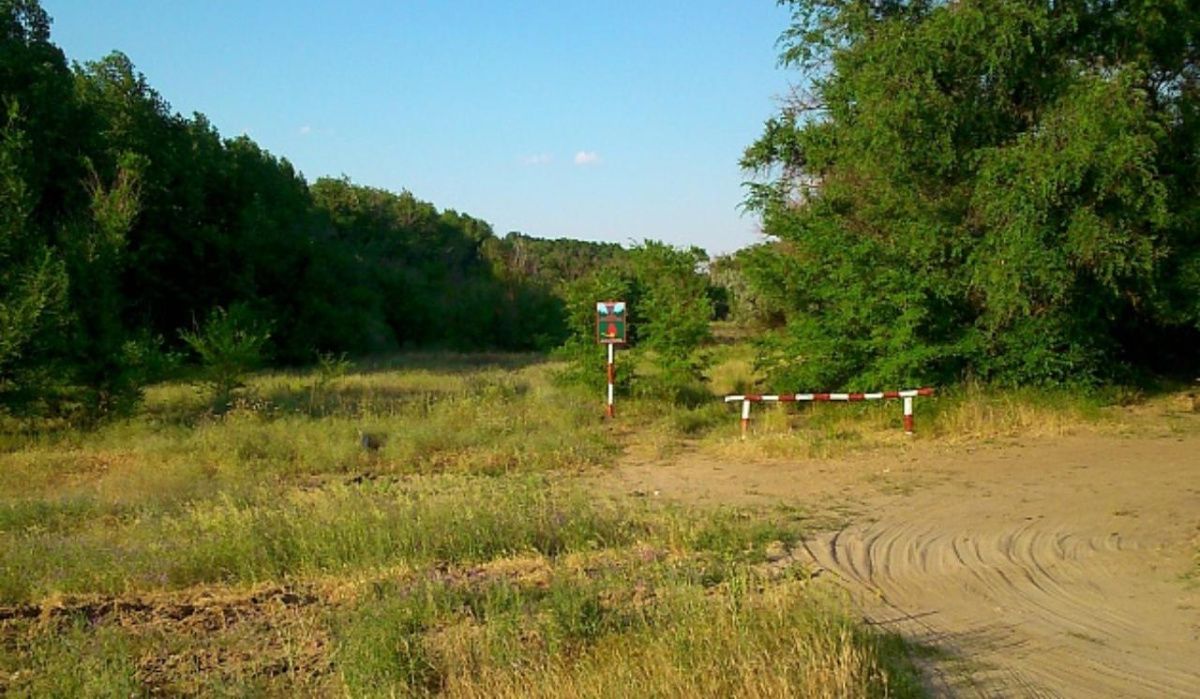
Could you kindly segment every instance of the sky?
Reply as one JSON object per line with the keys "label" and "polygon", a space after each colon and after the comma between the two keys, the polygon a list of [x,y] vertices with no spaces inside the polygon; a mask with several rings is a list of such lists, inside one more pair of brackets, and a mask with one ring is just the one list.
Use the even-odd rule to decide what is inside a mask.
{"label": "sky", "polygon": [[52,37],[71,60],[85,62],[120,49],[178,113],[204,113],[226,138],[246,134],[277,156],[286,157],[311,182],[322,176],[347,176],[356,183],[401,192],[489,221],[499,236],[512,230],[547,238],[565,237],[627,243],[649,238],[724,254],[762,239],[757,218],[740,210],[747,175],[737,167],[742,152],[758,135],[797,75],[777,66],[776,39],[788,24],[788,11],[773,0],[556,0],[493,2],[416,0],[368,1],[254,0],[41,0],[53,20]]}

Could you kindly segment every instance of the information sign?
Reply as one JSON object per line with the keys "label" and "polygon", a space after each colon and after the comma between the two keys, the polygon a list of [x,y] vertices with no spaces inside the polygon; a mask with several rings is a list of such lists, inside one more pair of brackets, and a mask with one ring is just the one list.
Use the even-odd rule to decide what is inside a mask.
{"label": "information sign", "polygon": [[596,303],[596,323],[597,341],[601,344],[625,344],[627,339],[626,305],[624,301],[605,301]]}

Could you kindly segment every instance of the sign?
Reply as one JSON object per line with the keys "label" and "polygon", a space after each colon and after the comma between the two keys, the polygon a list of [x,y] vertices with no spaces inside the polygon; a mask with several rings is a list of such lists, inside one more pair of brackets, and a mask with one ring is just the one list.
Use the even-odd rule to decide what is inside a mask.
{"label": "sign", "polygon": [[623,301],[596,302],[596,321],[597,341],[601,344],[625,344],[627,339],[626,305]]}

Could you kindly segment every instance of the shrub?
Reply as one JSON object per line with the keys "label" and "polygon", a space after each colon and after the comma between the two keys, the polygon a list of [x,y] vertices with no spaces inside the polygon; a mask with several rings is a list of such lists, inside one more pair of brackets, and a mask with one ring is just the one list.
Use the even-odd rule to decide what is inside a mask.
{"label": "shrub", "polygon": [[218,406],[228,404],[234,390],[240,386],[247,373],[260,365],[263,360],[270,335],[268,326],[255,318],[247,306],[243,304],[234,304],[227,310],[218,306],[211,312],[203,326],[190,331],[179,331],[180,338],[198,355],[203,367],[203,381],[212,391],[214,403]]}

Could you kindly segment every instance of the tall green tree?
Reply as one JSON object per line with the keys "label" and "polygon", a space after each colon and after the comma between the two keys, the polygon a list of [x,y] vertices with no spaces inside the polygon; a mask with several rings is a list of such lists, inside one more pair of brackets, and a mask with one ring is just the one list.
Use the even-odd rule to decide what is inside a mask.
{"label": "tall green tree", "polygon": [[1200,323],[1199,173],[1200,161],[1200,15],[1188,0],[1142,3],[1012,0],[913,1],[793,0],[793,24],[783,36],[781,62],[800,71],[802,85],[744,155],[743,166],[758,175],[747,200],[779,243],[747,259],[747,277],[782,292],[787,326],[764,341],[764,362],[779,381],[802,387],[870,387],[973,375],[1005,382],[1094,382],[1162,366],[1163,348],[1195,335]]}
{"label": "tall green tree", "polygon": [[125,265],[127,237],[140,208],[140,173],[144,166],[143,159],[131,154],[121,159],[113,179],[108,183],[93,169],[85,185],[90,201],[87,212],[64,224],[58,236],[70,282],[69,295],[71,322],[66,355],[72,369],[69,374],[75,384],[83,388],[81,406],[94,416],[129,410],[138,397],[142,378],[127,356],[126,345],[132,337],[123,320],[125,298],[122,294],[121,283]]}
{"label": "tall green tree", "polygon": [[17,103],[9,103],[6,126],[0,132],[0,403],[13,403],[14,394],[28,393],[39,376],[45,374],[44,353],[53,342],[53,333],[62,323],[68,285],[65,265],[31,223],[32,204],[30,191],[25,179],[23,164],[29,156],[23,132],[20,128],[20,114]]}

